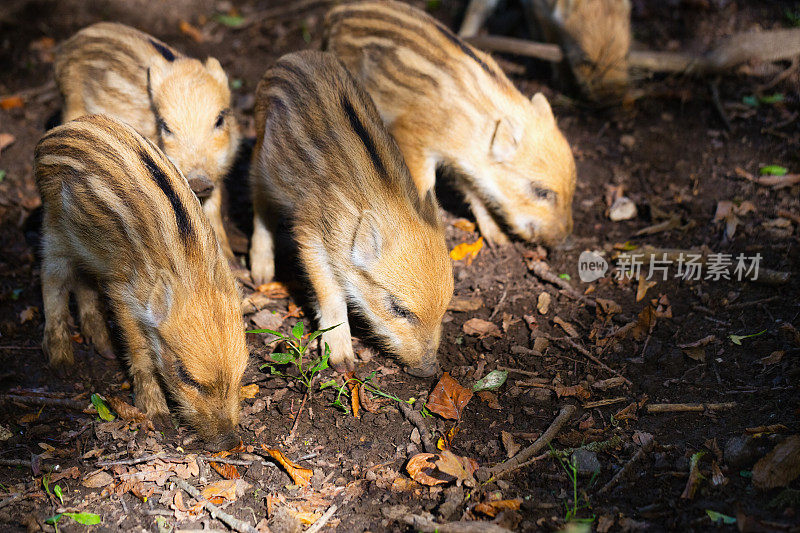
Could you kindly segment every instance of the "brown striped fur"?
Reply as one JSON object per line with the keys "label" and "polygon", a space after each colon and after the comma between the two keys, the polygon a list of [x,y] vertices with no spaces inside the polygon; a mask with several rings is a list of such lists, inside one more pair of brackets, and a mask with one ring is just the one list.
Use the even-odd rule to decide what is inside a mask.
{"label": "brown striped fur", "polygon": [[534,11],[547,41],[558,43],[565,52],[567,79],[571,79],[588,99],[600,103],[616,103],[624,97],[629,84],[628,59],[631,38],[630,21],[631,9],[630,0],[533,0]]}
{"label": "brown striped fur", "polygon": [[366,319],[379,343],[413,367],[418,375],[429,375],[436,371],[436,352],[440,341],[441,321],[453,292],[452,270],[438,216],[438,207],[432,191],[420,199],[398,148],[386,130],[370,98],[334,56],[326,53],[307,51],[283,56],[263,77],[256,91],[256,119],[257,139],[251,173],[255,217],[251,254],[252,273],[257,284],[271,280],[273,273],[273,233],[279,216],[286,216],[298,246],[300,259],[316,297],[316,309],[321,329],[342,324],[322,336],[331,349],[331,364],[338,369],[353,368],[354,358],[347,312],[347,304]]}
{"label": "brown striped fur", "polygon": [[160,150],[128,126],[106,115],[87,115],[51,130],[36,147],[34,173],[44,206],[42,284],[46,326],[43,347],[53,365],[73,364],[73,351],[68,324],[70,292],[76,295],[82,332],[98,351],[110,356],[112,349],[97,293],[106,294],[125,341],[137,406],[153,418],[169,415],[161,382],[186,421],[216,448],[236,445],[240,383],[248,359],[238,291],[227,262],[199,203],[181,174]]}
{"label": "brown striped fur", "polygon": [[64,122],[87,114],[100,113],[107,114],[129,124],[159,146],[184,174],[198,196],[227,257],[234,258],[221,217],[222,181],[233,163],[240,137],[238,125],[232,113],[227,76],[216,59],[209,56],[205,63],[185,56],[152,36],[119,23],[99,23],[83,29],[59,46],[55,61],[56,80],[64,99]]}
{"label": "brown striped fur", "polygon": [[500,225],[505,225],[523,239],[557,243],[570,233],[572,226],[571,204],[575,186],[575,163],[569,146],[558,128],[547,100],[539,93],[529,100],[514,87],[491,57],[467,45],[442,24],[422,11],[402,3],[369,1],[334,7],[326,17],[325,46],[337,55],[355,76],[362,81],[403,154],[420,194],[424,195],[434,187],[436,167],[444,166],[455,170],[457,185],[471,206],[483,234],[491,241],[502,243],[508,241]]}

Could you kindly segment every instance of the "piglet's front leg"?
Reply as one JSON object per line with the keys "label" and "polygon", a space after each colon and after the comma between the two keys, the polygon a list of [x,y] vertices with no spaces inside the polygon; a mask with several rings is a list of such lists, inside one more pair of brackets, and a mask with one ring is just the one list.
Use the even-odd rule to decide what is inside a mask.
{"label": "piglet's front leg", "polygon": [[327,254],[320,251],[324,249],[321,244],[301,247],[299,252],[316,297],[316,311],[320,329],[334,328],[322,335],[321,340],[323,348],[326,343],[330,350],[329,364],[338,372],[346,372],[355,369],[355,360],[347,312],[346,296],[330,267]]}

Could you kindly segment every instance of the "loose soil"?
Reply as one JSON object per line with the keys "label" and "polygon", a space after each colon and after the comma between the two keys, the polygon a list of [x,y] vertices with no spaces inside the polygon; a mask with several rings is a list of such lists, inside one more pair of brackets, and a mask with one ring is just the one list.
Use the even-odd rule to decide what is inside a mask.
{"label": "loose soil", "polygon": [[[799,185],[775,190],[742,177],[772,163],[800,170],[797,72],[769,89],[759,89],[773,77],[727,76],[717,80],[720,103],[733,127],[726,130],[706,79],[640,75],[636,84],[646,95],[614,109],[591,109],[554,88],[547,65],[512,57],[498,58],[525,94],[545,92],[576,154],[579,177],[574,204],[575,230],[570,246],[546,252],[549,270],[592,298],[611,300],[620,306],[615,316],[587,305],[528,269],[545,251],[525,243],[483,248],[472,263],[454,261],[455,297],[482,300],[477,311],[448,311],[439,356],[445,370],[467,387],[493,369],[508,370],[508,381],[497,391],[470,399],[452,443],[453,452],[489,467],[508,459],[501,431],[524,448],[545,431],[565,403],[576,404],[578,412],[551,444],[557,450],[594,444],[600,472],[576,478],[581,517],[600,530],[705,530],[714,527],[707,510],[738,518],[740,531],[800,529],[798,480],[785,489],[759,490],[752,485],[752,465],[782,440],[799,431],[800,325],[797,292]],[[0,184],[0,392],[76,399],[88,405],[92,392],[134,403],[123,363],[101,359],[87,344],[77,344],[75,367],[60,373],[49,369],[40,347],[43,327],[38,246],[40,204],[31,175],[34,144],[58,115],[60,101],[49,83],[52,65],[45,36],[60,42],[82,26],[105,18],[133,23],[197,57],[218,56],[235,84],[234,101],[247,137],[240,162],[229,180],[229,212],[239,251],[246,251],[249,213],[244,182],[253,133],[253,91],[264,69],[283,53],[320,45],[324,4],[273,17],[280,2],[245,2],[235,7],[254,23],[237,30],[212,21],[213,6],[179,2],[168,24],[156,13],[121,14],[111,8],[70,10],[74,3],[11,2],[0,23],[0,95],[26,94],[24,107],[0,111],[0,134],[11,133],[16,141],[0,154],[0,168],[7,173]],[[406,514],[432,513],[436,521],[492,520],[474,509],[477,502],[521,498],[521,508],[499,513],[493,522],[516,531],[561,530],[573,499],[573,484],[560,460],[547,455],[503,478],[468,487],[455,506],[441,505],[458,490],[412,484],[404,468],[409,458],[423,449],[414,428],[390,400],[356,418],[333,405],[334,390],[315,391],[301,412],[302,388],[259,367],[272,352],[262,335],[249,334],[251,361],[243,383],[259,385],[256,397],[243,402],[242,436],[250,454],[261,452],[260,443],[281,448],[290,459],[316,454],[298,463],[314,470],[311,486],[298,488],[282,469],[260,464],[239,468],[250,487],[225,511],[254,525],[268,516],[272,531],[293,531],[295,517],[275,509],[322,513],[334,502],[338,507],[327,528],[342,531],[411,531],[384,511],[402,505]],[[32,460],[33,466],[0,467],[0,527],[5,531],[54,531],[44,520],[65,509],[99,513],[103,522],[94,531],[225,528],[206,513],[178,521],[173,483],[147,484],[155,491],[144,501],[131,492],[119,496],[81,483],[103,458],[124,459],[160,451],[175,457],[197,445],[187,428],[165,433],[99,420],[95,413],[6,401],[0,402],[0,459]],[[637,302],[637,281],[616,280],[613,272],[590,284],[579,281],[578,258],[583,250],[600,251],[609,261],[626,244],[762,256],[762,267],[791,274],[787,282],[769,283],[729,280],[676,281],[674,267]],[[634,36],[651,49],[703,50],[712,42],[735,31],[789,26],[784,11],[799,8],[792,2],[696,1],[663,3],[634,1]],[[357,374],[402,399],[425,399],[437,380],[409,377],[392,358],[364,348]],[[458,217],[470,217],[460,198],[446,184],[439,188],[450,248],[480,236],[451,225]],[[640,209],[637,218],[611,223],[605,197],[608,185],[619,185]],[[751,202],[754,210],[739,215],[734,235],[713,218],[719,201]],[[684,413],[649,413],[646,406],[656,403],[732,403],[733,407]],[[514,1],[488,23],[494,32],[521,35]],[[637,336],[612,335],[655,303],[658,317]],[[455,28],[466,3],[444,0],[432,13]],[[704,476],[692,498],[683,498],[693,454],[707,452],[698,464]],[[56,465],[62,474],[63,504],[45,492],[41,479]],[[599,492],[650,437],[656,442],[616,485]],[[474,318],[492,321],[500,334],[481,337],[464,333],[464,322]],[[294,299],[272,299],[265,307],[285,317],[303,297],[293,289]],[[177,29],[180,17],[203,29],[204,42],[197,42]],[[677,216],[677,228],[637,237],[637,231]],[[748,107],[745,96],[783,94],[784,102]],[[575,343],[597,355],[614,373],[596,364],[564,340],[572,327]],[[424,420],[438,434],[445,434],[453,423],[433,416]],[[290,262],[279,277],[295,289],[299,285]],[[678,347],[714,335],[703,350],[687,351]],[[58,529],[76,532],[84,527],[62,517]],[[633,384],[601,388],[619,373]],[[283,444],[296,416],[301,416],[293,443]],[[546,314],[536,309],[541,294],[552,297]],[[773,425],[756,438],[747,437],[748,428]],[[287,333],[298,318],[287,316],[280,327]],[[202,489],[200,474],[188,474],[188,482]],[[125,467],[107,468],[118,483]],[[734,344],[729,336],[762,333]],[[712,481],[712,467],[724,475],[724,483]],[[211,470],[204,483],[221,479]],[[321,381],[336,377],[326,369]]]}

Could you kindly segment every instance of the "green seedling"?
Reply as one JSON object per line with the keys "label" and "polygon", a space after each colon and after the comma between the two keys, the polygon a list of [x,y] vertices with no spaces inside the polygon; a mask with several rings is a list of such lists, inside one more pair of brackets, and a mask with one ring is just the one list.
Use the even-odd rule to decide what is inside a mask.
{"label": "green seedling", "polygon": [[232,28],[237,28],[243,25],[245,21],[243,17],[238,15],[230,15],[218,14],[213,17],[216,21],[225,26]]}
{"label": "green seedling", "polygon": [[68,512],[63,513],[59,513],[45,520],[45,523],[55,526],[54,527],[57,533],[58,531],[58,527],[57,525],[61,518],[65,516],[74,520],[83,525],[96,525],[101,523],[101,517],[97,514],[85,512],[80,513]]}
{"label": "green seedling", "polygon": [[729,335],[729,338],[733,344],[738,345],[742,345],[741,341],[748,338],[759,336],[765,333],[767,331],[766,329],[757,333],[746,335],[735,335],[733,334]]}
{"label": "green seedling", "polygon": [[[337,382],[335,378],[320,384],[320,391],[328,388],[333,388],[337,393],[332,405],[341,409],[347,413],[347,408],[341,400],[341,396],[350,397],[348,384],[354,383],[358,386],[363,385],[366,390],[376,395],[401,403],[412,405],[416,402],[415,398],[404,400],[396,396],[382,390],[370,382],[375,378],[376,371],[373,371],[364,381],[354,377],[347,379],[341,386]],[[424,406],[422,410],[426,410]]]}
{"label": "green seedling", "polygon": [[737,518],[733,517],[711,510],[706,510],[707,515],[713,522],[718,524],[721,522],[722,524],[731,525],[737,523]]}
{"label": "green seedling", "polygon": [[57,484],[53,487],[53,491],[56,497],[58,497],[62,505],[64,505],[63,493],[61,487]]}
{"label": "green seedling", "polygon": [[558,275],[559,278],[564,280],[569,281],[571,280],[571,276],[567,273],[563,273]]}
{"label": "green seedling", "polygon": [[[340,324],[308,334],[305,346],[302,342],[304,334],[304,326],[302,321],[298,321],[294,326],[290,335],[288,336],[276,331],[268,329],[251,330],[247,333],[269,333],[277,337],[273,342],[282,340],[286,343],[287,351],[270,354],[271,361],[261,365],[260,370],[269,367],[271,374],[299,381],[305,386],[307,390],[311,388],[312,382],[317,374],[329,367],[328,362],[330,355],[330,347],[325,343],[322,355],[304,366],[303,360],[307,353],[309,344],[322,334],[339,326]],[[293,363],[299,374],[295,375],[284,373],[279,368]]]}
{"label": "green seedling", "polygon": [[778,165],[768,165],[760,168],[759,174],[763,175],[782,176],[788,174],[788,168]]}
{"label": "green seedling", "polygon": [[6,170],[4,170],[0,169],[0,183],[4,180],[7,174]]}
{"label": "green seedling", "polygon": [[[565,515],[564,520],[566,523],[575,522],[583,524],[591,524],[596,518],[594,514],[589,518],[580,518],[577,516],[580,511],[591,508],[588,500],[584,493],[579,499],[578,490],[578,474],[577,465],[575,459],[571,458],[565,461],[558,456],[556,450],[550,445],[551,454],[555,456],[567,474],[572,486],[572,494],[573,496],[571,504],[566,501],[563,502],[565,509]],[[597,476],[597,472],[595,472],[590,480],[589,484],[591,485]],[[582,497],[584,503],[579,503]]]}

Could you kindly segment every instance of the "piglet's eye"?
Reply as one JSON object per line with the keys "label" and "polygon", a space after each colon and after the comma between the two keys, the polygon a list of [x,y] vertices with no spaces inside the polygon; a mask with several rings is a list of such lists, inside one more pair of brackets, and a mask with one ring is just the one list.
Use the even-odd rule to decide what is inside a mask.
{"label": "piglet's eye", "polygon": [[410,310],[405,307],[394,297],[390,295],[389,300],[389,309],[395,316],[411,321],[417,320],[417,316]]}
{"label": "piglet's eye", "polygon": [[557,193],[554,191],[545,187],[533,186],[532,191],[534,197],[541,200],[554,201],[557,197]]}
{"label": "piglet's eye", "polygon": [[223,110],[218,116],[215,123],[215,128],[219,129],[223,127],[225,122],[225,119],[228,113],[228,111],[227,110]]}

